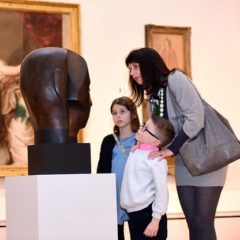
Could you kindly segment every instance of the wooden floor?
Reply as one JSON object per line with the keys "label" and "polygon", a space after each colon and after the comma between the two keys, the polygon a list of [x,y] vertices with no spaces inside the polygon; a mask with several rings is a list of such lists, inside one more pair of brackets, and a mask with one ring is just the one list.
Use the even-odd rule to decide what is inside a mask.
{"label": "wooden floor", "polygon": [[[239,240],[240,238],[240,216],[236,217],[228,217],[216,218],[215,223],[217,235],[217,239],[220,240]],[[185,219],[180,219],[176,220],[172,219],[168,219],[168,240],[188,240],[188,231]],[[126,226],[125,229],[125,240],[130,240],[129,233],[129,232]]]}
{"label": "wooden floor", "polygon": [[[218,240],[239,240],[240,232],[240,217],[227,217],[225,218],[216,218],[215,222]],[[188,238],[188,232],[186,224],[184,219],[176,220],[170,220],[172,219],[168,220],[168,240],[187,240]],[[0,228],[0,239],[3,240],[7,240],[6,229],[7,228],[1,227]],[[129,234],[127,228],[125,228],[125,240],[130,240]],[[77,240],[75,239],[65,239],[68,240]]]}

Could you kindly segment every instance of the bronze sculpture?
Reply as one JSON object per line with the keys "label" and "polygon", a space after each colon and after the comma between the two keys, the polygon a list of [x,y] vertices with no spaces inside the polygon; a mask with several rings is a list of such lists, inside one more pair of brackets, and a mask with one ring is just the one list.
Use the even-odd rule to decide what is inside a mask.
{"label": "bronze sculpture", "polygon": [[90,109],[92,104],[89,91],[90,80],[87,65],[84,59],[76,53],[67,49],[55,47],[47,47],[35,50],[26,56],[22,63],[20,73],[20,88],[25,102],[30,115],[34,130],[35,144],[42,143],[60,143],[77,142],[77,134],[79,130],[85,127],[89,117]]}
{"label": "bronze sculpture", "polygon": [[90,143],[77,143],[77,136],[79,129],[84,128],[89,117],[90,109],[92,104],[89,91],[90,80],[87,65],[84,59],[78,54],[67,49],[55,47],[47,47],[38,49],[33,51],[25,57],[21,65],[20,74],[20,88],[29,113],[34,131],[35,145],[28,146],[28,171],[29,175],[42,174],[54,174],[87,173],[91,172]]}

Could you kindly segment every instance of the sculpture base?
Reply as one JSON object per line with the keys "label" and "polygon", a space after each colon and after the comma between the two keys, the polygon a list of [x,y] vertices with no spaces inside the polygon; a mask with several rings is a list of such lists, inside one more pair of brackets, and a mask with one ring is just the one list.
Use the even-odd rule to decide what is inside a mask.
{"label": "sculpture base", "polygon": [[10,240],[101,240],[117,240],[117,210],[116,205],[115,174],[62,174],[58,175],[51,175],[6,177],[6,207],[7,229],[7,239]]}
{"label": "sculpture base", "polygon": [[45,144],[41,144],[33,145],[28,147],[28,174],[31,175],[54,174],[72,174],[87,173],[91,173],[91,166],[90,147],[90,143],[80,143],[82,144],[74,143],[49,143]]}

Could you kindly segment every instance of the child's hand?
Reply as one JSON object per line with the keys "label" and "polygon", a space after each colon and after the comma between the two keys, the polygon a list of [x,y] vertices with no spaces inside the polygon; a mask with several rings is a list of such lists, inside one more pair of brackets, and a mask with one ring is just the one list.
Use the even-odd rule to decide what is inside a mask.
{"label": "child's hand", "polygon": [[157,234],[159,227],[159,222],[160,220],[156,218],[153,217],[151,222],[149,223],[144,232],[144,235],[148,237],[155,237]]}

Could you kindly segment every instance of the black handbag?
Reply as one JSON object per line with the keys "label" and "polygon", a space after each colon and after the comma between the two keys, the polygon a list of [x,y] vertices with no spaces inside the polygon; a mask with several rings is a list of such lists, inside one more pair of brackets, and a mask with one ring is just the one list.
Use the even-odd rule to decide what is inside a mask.
{"label": "black handbag", "polygon": [[194,176],[205,174],[219,169],[231,163],[236,160],[240,159],[240,145],[239,141],[233,131],[227,119],[225,118],[205,101],[202,98],[202,102],[204,107],[204,128],[193,138],[189,139],[184,143],[179,152],[186,166],[190,173]]}

